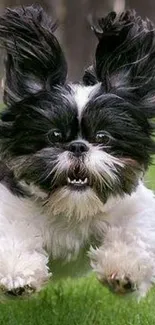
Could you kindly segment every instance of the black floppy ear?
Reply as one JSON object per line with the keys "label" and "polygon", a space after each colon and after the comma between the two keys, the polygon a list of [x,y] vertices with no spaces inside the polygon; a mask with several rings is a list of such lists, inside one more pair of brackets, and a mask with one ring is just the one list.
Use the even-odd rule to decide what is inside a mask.
{"label": "black floppy ear", "polygon": [[142,103],[147,117],[155,117],[155,28],[151,22],[147,19],[144,21],[132,10],[130,10],[118,15],[114,12],[112,12],[106,17],[98,20],[98,27],[92,27],[99,41],[96,52],[94,68],[97,80],[103,83],[108,92],[113,89],[123,96],[131,96]]}
{"label": "black floppy ear", "polygon": [[6,75],[4,95],[4,102],[8,105],[17,101],[31,94],[54,85],[61,84],[65,82],[67,74],[67,65],[61,48],[56,38],[53,34],[56,28],[56,24],[53,24],[41,7],[37,5],[38,6],[21,7],[13,10],[7,9],[3,16],[0,17],[0,41],[6,52],[6,58],[5,62],[6,70]]}

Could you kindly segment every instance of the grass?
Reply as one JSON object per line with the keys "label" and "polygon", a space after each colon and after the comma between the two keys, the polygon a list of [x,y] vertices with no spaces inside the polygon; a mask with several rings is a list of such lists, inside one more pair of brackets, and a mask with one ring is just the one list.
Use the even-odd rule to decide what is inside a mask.
{"label": "grass", "polygon": [[75,281],[69,280],[54,285],[50,287],[39,295],[40,296],[28,300],[18,301],[13,300],[0,305],[0,324],[3,325],[49,325],[105,325],[151,325],[155,324],[155,314],[154,309],[155,293],[151,292],[150,293],[147,298],[138,303],[135,301],[128,298],[120,298],[115,296],[106,289],[101,286],[93,277],[88,278]]}
{"label": "grass", "polygon": [[[117,297],[101,286],[93,276],[90,277],[74,280],[69,279],[64,281],[60,281],[54,284],[50,283],[41,293],[28,299],[23,299],[2,300],[0,307],[0,325],[80,325],[155,325],[155,313],[154,309],[155,303],[155,289],[153,288],[146,298],[137,303],[134,299]],[[155,189],[155,168],[152,166],[146,178],[148,186]]]}

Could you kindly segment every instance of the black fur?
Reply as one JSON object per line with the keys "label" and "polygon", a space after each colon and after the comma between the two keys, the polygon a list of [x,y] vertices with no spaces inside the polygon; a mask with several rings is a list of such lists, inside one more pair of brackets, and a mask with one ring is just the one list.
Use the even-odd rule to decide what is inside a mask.
{"label": "black fur", "polygon": [[[100,92],[99,97],[95,103],[89,104],[85,113],[87,119],[89,114],[91,122],[95,120],[96,110],[100,111],[100,121],[104,121],[104,128],[110,126],[109,130],[116,140],[114,146],[114,152],[119,155],[121,154],[126,156],[131,155],[141,162],[147,167],[150,162],[150,155],[155,152],[155,146],[151,136],[154,131],[154,124],[151,119],[155,117],[155,29],[153,23],[147,19],[144,21],[138,16],[134,10],[129,10],[119,15],[112,11],[106,18],[99,19],[97,28],[96,25],[92,27],[99,41],[96,51],[94,66],[87,70],[84,76],[84,83],[89,86],[95,78],[102,83],[103,92]],[[105,114],[103,115],[100,109],[103,105],[105,108]],[[92,129],[90,126],[89,131]]]}
{"label": "black fur", "polygon": [[[66,185],[68,174],[75,178],[84,177],[88,172],[84,164],[84,154],[78,159],[72,156],[70,169],[63,172],[55,177],[54,168],[60,154],[69,150],[69,144],[80,137],[94,146],[99,146],[97,134],[102,131],[106,134],[101,143],[103,150],[125,162],[125,169],[116,167],[115,173],[118,181],[113,183],[111,187],[103,183],[102,188],[93,175],[89,175],[89,184],[105,202],[110,194],[114,195],[126,193],[130,194],[137,186],[141,172],[147,168],[151,161],[151,156],[155,151],[155,146],[152,137],[154,129],[151,119],[155,117],[155,34],[152,23],[147,20],[145,22],[132,11],[128,11],[120,15],[111,12],[106,18],[99,20],[99,28],[93,28],[99,40],[96,52],[95,63],[86,72],[83,79],[85,85],[96,85],[94,92],[84,109],[79,120],[78,113],[78,106],[74,97],[74,86],[66,84],[67,66],[61,48],[53,33],[55,28],[40,7],[31,6],[7,11],[0,19],[0,39],[7,52],[5,94],[4,98],[7,108],[1,115],[0,130],[1,156],[15,172],[17,177],[39,186],[49,193],[59,187]],[[52,137],[55,130],[58,138]]]}
{"label": "black fur", "polygon": [[0,162],[0,183],[1,183],[7,187],[13,194],[19,197],[29,197],[30,195],[27,191],[27,190],[22,187],[17,180],[14,175],[12,171],[1,161]]}
{"label": "black fur", "polygon": [[16,156],[34,153],[36,151],[54,145],[52,142],[51,131],[54,130],[61,130],[62,134],[62,143],[67,143],[75,139],[77,135],[79,127],[78,124],[76,104],[72,98],[70,87],[63,87],[59,87],[51,88],[51,92],[40,92],[25,99],[13,105],[8,109],[1,113],[1,118],[4,123],[1,124],[0,133],[0,137],[3,138],[3,154],[7,153],[9,148],[9,154]]}
{"label": "black fur", "polygon": [[[135,11],[127,11],[118,16],[116,13],[112,12],[105,18],[99,20],[99,24],[102,31],[103,32],[98,35],[99,41],[96,51],[96,55],[95,70],[98,80],[106,83],[107,89],[123,87],[124,88],[131,88],[130,92],[137,100],[147,95],[147,91],[150,94],[154,89],[155,44],[155,33],[153,24],[148,20],[143,21],[140,16],[136,16]],[[147,112],[149,117],[151,112]],[[117,86],[119,81],[119,87]]]}
{"label": "black fur", "polygon": [[5,87],[4,100],[7,105],[12,104],[12,102],[17,101],[37,91],[38,88],[43,89],[50,89],[51,86],[57,84],[64,84],[67,74],[67,65],[63,53],[57,40],[53,34],[56,28],[56,24],[51,21],[40,6],[32,6],[28,7],[24,7],[12,10],[7,9],[4,15],[0,19],[0,39],[7,51],[6,64],[6,83]]}
{"label": "black fur", "polygon": [[131,157],[137,161],[146,168],[150,162],[151,155],[154,151],[155,146],[151,136],[153,129],[152,124],[147,120],[145,115],[140,113],[135,102],[130,103],[122,97],[120,97],[113,93],[106,93],[102,86],[99,92],[89,101],[84,111],[81,122],[82,129],[82,133],[83,137],[93,144],[97,144],[95,137],[97,131],[102,130],[106,132],[110,135],[110,139],[107,147],[105,150],[110,153],[117,157],[124,157],[128,158]]}

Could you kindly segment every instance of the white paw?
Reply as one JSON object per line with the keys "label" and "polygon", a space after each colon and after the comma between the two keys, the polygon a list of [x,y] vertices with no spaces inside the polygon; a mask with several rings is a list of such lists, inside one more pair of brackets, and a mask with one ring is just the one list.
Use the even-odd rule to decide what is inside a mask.
{"label": "white paw", "polygon": [[48,280],[51,275],[52,274],[48,273],[43,275],[43,274],[38,277],[38,274],[32,274],[26,277],[19,275],[12,276],[10,275],[0,278],[0,288],[3,293],[14,296],[18,296],[29,295],[35,292],[35,291],[39,291]]}
{"label": "white paw", "polygon": [[6,293],[13,296],[21,296],[26,294],[27,295],[33,293],[36,289],[35,285],[34,284],[35,282],[33,278],[25,279],[19,276],[14,278],[10,276],[8,276],[0,279],[0,287],[3,293]]}
{"label": "white paw", "polygon": [[21,295],[25,295],[30,294],[41,289],[48,280],[51,275],[47,266],[48,260],[47,256],[38,252],[33,252],[32,254],[29,252],[23,252],[19,255],[15,255],[13,259],[10,257],[7,261],[4,257],[0,256],[0,288],[3,293],[5,293],[16,296]]}
{"label": "white paw", "polygon": [[143,254],[135,250],[131,249],[131,251],[126,245],[121,247],[115,247],[104,250],[104,246],[96,249],[91,249],[89,254],[91,261],[91,265],[93,269],[96,273],[98,278],[101,283],[107,286],[114,292],[119,294],[136,293],[138,297],[144,296],[150,287],[152,283],[155,272],[154,268],[153,259],[144,252]]}

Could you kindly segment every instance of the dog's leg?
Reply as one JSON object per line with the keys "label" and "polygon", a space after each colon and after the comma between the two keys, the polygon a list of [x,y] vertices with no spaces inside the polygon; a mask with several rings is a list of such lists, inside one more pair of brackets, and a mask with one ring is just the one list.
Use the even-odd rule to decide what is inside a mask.
{"label": "dog's leg", "polygon": [[151,206],[151,201],[150,204],[146,209],[142,210],[143,206],[140,212],[128,219],[128,217],[122,226],[121,221],[117,225],[108,227],[103,241],[101,246],[97,249],[91,248],[90,252],[91,264],[94,270],[97,274],[98,279],[104,284],[109,286],[114,292],[122,294],[134,292],[140,297],[144,296],[154,281],[155,271],[155,213]]}
{"label": "dog's leg", "polygon": [[49,278],[47,263],[47,259],[45,255],[40,253],[36,251],[32,252],[25,251],[25,252],[18,252],[18,247],[16,253],[14,252],[5,251],[1,254],[0,259],[0,263],[2,263],[0,269],[0,287],[1,291],[10,295],[16,296],[21,295],[30,294],[36,291],[39,291],[45,283]]}
{"label": "dog's leg", "polygon": [[123,294],[127,293],[134,292],[138,294],[138,296],[144,296],[151,285],[151,283],[155,274],[155,256],[148,250],[142,247],[143,245],[147,247],[147,243],[141,242],[139,247],[137,241],[141,241],[141,239],[136,238],[129,243],[125,239],[126,234],[123,229],[116,229],[112,228],[110,232],[105,238],[104,245],[103,245],[96,249],[91,249],[89,254],[91,259],[91,265],[96,273],[99,280],[105,285],[109,286],[111,290],[117,293]]}
{"label": "dog's leg", "polygon": [[[34,233],[28,231],[28,226],[23,224],[19,226],[21,226],[22,236],[19,230],[18,224],[7,225],[7,229],[3,229],[1,232],[0,243],[0,288],[2,291],[11,295],[18,295],[29,294],[32,292],[40,290],[40,289],[49,278],[50,274],[49,274],[47,265],[48,259],[46,252],[42,249],[35,239]],[[25,230],[25,236],[22,235]],[[25,226],[25,229],[22,227]]]}
{"label": "dog's leg", "polygon": [[32,207],[31,202],[26,199],[21,199],[11,194],[6,188],[1,185],[0,188],[0,195],[1,199],[0,206],[0,287],[3,291],[13,295],[20,295],[26,293],[30,293],[37,290],[38,291],[49,278],[50,274],[47,265],[48,261],[48,257],[43,247],[43,236],[40,229],[40,224],[42,219]]}

